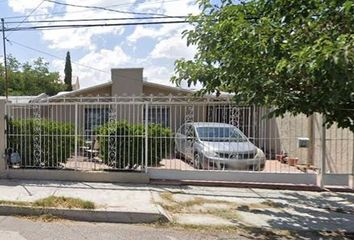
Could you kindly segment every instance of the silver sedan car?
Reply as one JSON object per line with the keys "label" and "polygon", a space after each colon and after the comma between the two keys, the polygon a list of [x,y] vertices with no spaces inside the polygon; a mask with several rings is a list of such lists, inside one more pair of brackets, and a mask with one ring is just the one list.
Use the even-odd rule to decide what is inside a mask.
{"label": "silver sedan car", "polygon": [[202,169],[215,169],[222,170],[226,169],[241,170],[255,170],[260,171],[264,169],[266,158],[262,150],[256,147],[239,129],[234,126],[229,124],[219,123],[194,122],[192,123],[185,123],[177,131],[175,139],[175,150],[176,156],[192,161],[195,168]]}

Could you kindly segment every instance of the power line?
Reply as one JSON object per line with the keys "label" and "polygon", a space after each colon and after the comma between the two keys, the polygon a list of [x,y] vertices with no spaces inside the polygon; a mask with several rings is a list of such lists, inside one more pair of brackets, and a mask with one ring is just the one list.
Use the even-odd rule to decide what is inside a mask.
{"label": "power line", "polygon": [[[58,59],[63,60],[63,58],[57,56],[47,52],[37,49],[31,47],[15,41],[13,40],[5,39],[9,42],[30,50],[38,52],[49,56]],[[108,72],[100,69],[95,68],[90,66],[75,62],[72,61],[72,63],[77,65],[80,66],[97,71],[102,72],[108,74]]]}
{"label": "power line", "polygon": [[[89,11],[91,10],[80,10],[78,11],[69,11],[71,12],[63,11],[53,12],[49,14],[48,13],[44,14],[39,14],[31,15],[32,17],[49,16],[61,15],[62,14],[69,13],[67,14],[80,13]],[[164,4],[172,2],[181,1],[179,0],[172,0],[166,1],[168,0],[161,0],[163,1],[149,2],[144,2],[139,4],[142,5],[151,5],[159,3],[164,3]],[[119,4],[104,6],[104,7],[108,8],[120,6],[128,6],[133,4],[131,3],[125,3],[123,4]],[[9,16],[7,17],[2,17],[5,19],[11,19],[22,18],[26,16]]]}
{"label": "power line", "polygon": [[[15,44],[24,48],[47,55],[60,60],[63,60],[63,58],[57,56],[47,52],[37,49],[31,47],[15,41],[13,40],[6,39],[6,41],[11,42],[9,43]],[[110,74],[109,72],[99,69],[86,65],[82,64],[72,61],[71,62],[71,63],[76,65],[80,66],[97,71],[107,74],[107,75]],[[120,76],[125,78],[129,80],[134,80],[134,79],[127,75],[120,73]]]}
{"label": "power line", "polygon": [[[20,27],[21,24],[28,19],[31,15],[32,14],[43,4],[45,0],[43,0],[33,9],[32,10],[27,16],[24,16],[26,17],[22,20],[23,21],[19,23],[16,27],[16,28]],[[11,34],[13,33],[9,33],[8,38]]]}
{"label": "power line", "polygon": [[82,19],[68,19],[48,20],[37,20],[21,22],[17,21],[7,21],[6,24],[27,23],[43,23],[70,22],[81,22],[100,21],[107,21],[126,20],[142,20],[161,19],[171,19],[180,18],[184,19],[188,17],[189,16],[173,16],[169,17],[162,16],[158,17],[134,17],[128,18],[130,17],[124,18],[102,18]]}
{"label": "power line", "polygon": [[183,20],[178,20],[174,21],[164,21],[144,22],[139,22],[119,23],[111,23],[91,24],[81,24],[61,25],[48,25],[32,26],[28,27],[12,28],[8,28],[4,30],[6,31],[15,31],[36,30],[50,30],[61,29],[76,28],[80,28],[101,27],[122,26],[148,25],[166,24],[170,24],[188,23],[191,21]]}
{"label": "power line", "polygon": [[70,6],[74,7],[92,9],[101,10],[120,13],[126,14],[143,15],[148,15],[163,16],[167,16],[169,15],[154,13],[147,13],[128,11],[119,10],[103,7],[95,6],[81,5],[65,3],[53,0],[43,0],[45,1],[57,4],[66,6]]}

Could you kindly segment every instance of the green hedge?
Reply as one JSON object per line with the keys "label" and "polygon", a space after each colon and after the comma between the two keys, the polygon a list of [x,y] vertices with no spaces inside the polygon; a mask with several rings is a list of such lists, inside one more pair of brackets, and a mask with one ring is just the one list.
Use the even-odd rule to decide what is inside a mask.
{"label": "green hedge", "polygon": [[[124,168],[128,166],[132,167],[135,164],[140,165],[145,155],[145,126],[141,124],[130,124],[125,121],[108,122],[98,129],[99,142],[100,148],[100,156],[106,164],[120,168]],[[161,125],[155,124],[148,124],[148,166],[155,166],[165,157],[170,153],[171,149],[172,133],[171,129],[162,127]]]}
{"label": "green hedge", "polygon": [[[8,134],[7,143],[8,149],[16,150],[20,154],[21,160],[21,165],[24,167],[33,167],[37,166],[39,167],[56,168],[60,166],[60,163],[65,163],[70,156],[74,153],[75,139],[74,135],[75,131],[74,126],[70,124],[47,120],[40,120],[28,119],[26,120],[10,120],[8,124]],[[34,155],[34,140],[36,135],[40,141],[40,147],[38,152],[41,162],[36,162]],[[40,135],[34,133],[35,128],[38,128]]]}

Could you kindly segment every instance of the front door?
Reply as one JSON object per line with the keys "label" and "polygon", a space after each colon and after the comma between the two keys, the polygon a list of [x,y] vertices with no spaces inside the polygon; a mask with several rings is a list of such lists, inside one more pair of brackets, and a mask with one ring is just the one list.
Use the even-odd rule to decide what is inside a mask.
{"label": "front door", "polygon": [[88,140],[94,140],[95,136],[97,133],[98,128],[104,124],[108,121],[108,108],[85,108],[85,138]]}

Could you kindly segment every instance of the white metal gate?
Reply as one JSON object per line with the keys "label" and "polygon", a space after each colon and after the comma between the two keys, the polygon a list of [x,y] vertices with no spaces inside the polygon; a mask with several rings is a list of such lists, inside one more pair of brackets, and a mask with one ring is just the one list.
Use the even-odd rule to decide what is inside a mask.
{"label": "white metal gate", "polygon": [[14,168],[30,168],[71,169],[84,171],[99,170],[111,171],[115,170],[138,171],[155,171],[174,170],[221,172],[226,175],[230,172],[300,174],[318,174],[323,166],[327,166],[325,173],[352,174],[353,168],[353,134],[346,130],[341,130],[334,127],[327,131],[326,145],[330,152],[325,152],[326,156],[322,155],[324,146],[320,116],[316,115],[311,117],[286,115],[282,118],[264,118],[270,110],[252,106],[240,106],[228,98],[214,97],[180,97],[172,96],[160,97],[156,97],[74,98],[54,98],[38,99],[23,103],[6,103],[7,125],[7,158],[8,166]]}

